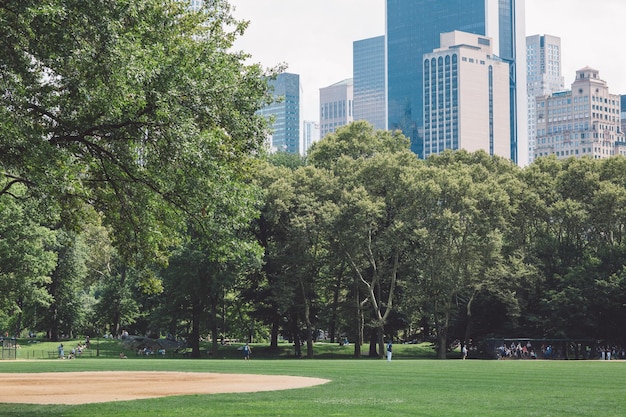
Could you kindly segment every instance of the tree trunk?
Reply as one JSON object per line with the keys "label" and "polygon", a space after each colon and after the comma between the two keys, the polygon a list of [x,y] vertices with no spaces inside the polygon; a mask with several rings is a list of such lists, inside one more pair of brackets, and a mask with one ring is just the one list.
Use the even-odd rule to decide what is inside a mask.
{"label": "tree trunk", "polygon": [[307,355],[307,358],[312,359],[314,355],[313,349],[312,332],[312,324],[310,318],[310,304],[306,294],[304,283],[302,279],[300,279],[300,286],[302,293],[303,300],[304,306],[304,316],[306,328]]}
{"label": "tree trunk", "polygon": [[22,327],[23,313],[23,300],[24,299],[20,298],[17,303],[17,304],[19,308],[19,313],[18,313],[15,325],[14,335],[19,338],[21,333]]}
{"label": "tree trunk", "polygon": [[331,317],[329,325],[329,337],[331,343],[335,343],[336,324],[337,318],[337,312],[339,301],[339,294],[341,279],[342,278],[338,277],[333,290],[333,295],[332,310]]}
{"label": "tree trunk", "polygon": [[[393,307],[393,297],[397,278],[397,274],[399,262],[399,249],[396,249],[391,274],[391,281],[389,285],[389,292],[384,314],[382,314],[380,280],[377,268],[372,255],[370,263],[373,269],[371,282],[365,280],[360,270],[350,257],[352,265],[360,280],[367,288],[369,301],[371,301],[377,329],[370,342],[370,356],[384,357],[384,325]],[[380,354],[375,353],[376,348],[374,344],[378,343]]]}
{"label": "tree trunk", "polygon": [[437,337],[439,345],[438,348],[438,355],[437,355],[439,359],[447,359],[447,335],[449,319],[449,314],[445,312],[443,319],[440,319],[436,313],[435,318],[435,326],[437,333]]}
{"label": "tree trunk", "polygon": [[378,338],[377,329],[372,329],[370,333],[369,354],[370,357],[380,357],[377,350],[378,344]]}
{"label": "tree trunk", "polygon": [[471,334],[472,318],[472,311],[471,309],[473,301],[475,297],[476,292],[473,292],[467,303],[466,310],[466,325],[463,344],[467,344],[469,342]]}
{"label": "tree trunk", "polygon": [[384,324],[382,324],[377,328],[378,348],[380,353],[379,356],[380,358],[384,358],[385,347],[384,334]]}
{"label": "tree trunk", "polygon": [[271,330],[270,349],[272,350],[276,350],[278,349],[278,345],[279,323],[279,318],[275,318],[272,323],[271,326]]}
{"label": "tree trunk", "polygon": [[211,349],[211,353],[212,357],[216,358],[218,353],[218,348],[219,346],[218,341],[219,335],[217,321],[217,306],[215,302],[211,305],[211,336],[212,340]]}
{"label": "tree trunk", "polygon": [[[117,336],[121,334],[121,304],[120,306],[121,300],[121,295],[119,301],[114,307],[113,318],[113,328],[114,332],[113,334]],[[121,292],[125,284],[126,278],[126,266],[124,265],[121,269],[120,287],[117,290]]]}
{"label": "tree trunk", "polygon": [[359,278],[355,277],[354,287],[355,297],[355,319],[357,331],[356,339],[354,345],[354,358],[361,358],[362,354],[361,349],[363,342],[363,324],[362,309],[359,290]]}
{"label": "tree trunk", "polygon": [[49,340],[53,341],[54,342],[59,341],[59,334],[57,322],[57,315],[58,315],[57,311],[56,306],[52,305],[51,309],[53,313],[51,318],[51,322],[50,327],[48,333]]}
{"label": "tree trunk", "polygon": [[294,343],[295,357],[297,358],[301,358],[302,356],[301,349],[301,345],[302,345],[300,337],[299,332],[296,324],[296,327],[294,333]]}
{"label": "tree trunk", "polygon": [[447,337],[446,332],[441,331],[438,335],[438,340],[439,344],[438,351],[438,358],[441,359],[446,359],[447,357]]}
{"label": "tree trunk", "polygon": [[336,278],[335,284],[333,290],[333,298],[331,319],[329,325],[329,337],[331,343],[335,343],[336,339],[336,325],[338,314],[339,302],[340,290],[341,290],[343,274],[345,269],[345,261],[342,261],[339,271]]}
{"label": "tree trunk", "polygon": [[190,336],[190,340],[188,342],[190,345],[192,350],[191,355],[192,358],[200,358],[199,337],[200,339],[200,316],[201,308],[200,301],[196,299],[193,301],[192,310],[192,328]]}

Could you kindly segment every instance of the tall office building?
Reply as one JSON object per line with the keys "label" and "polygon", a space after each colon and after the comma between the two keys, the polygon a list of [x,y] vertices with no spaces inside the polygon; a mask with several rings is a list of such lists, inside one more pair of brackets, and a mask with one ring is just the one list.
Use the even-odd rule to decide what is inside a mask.
{"label": "tall office building", "polygon": [[424,158],[448,149],[453,150],[464,149],[471,152],[479,150],[483,150],[490,154],[508,158],[510,154],[509,91],[509,64],[492,53],[492,38],[458,31],[441,34],[441,47],[429,54],[425,54],[423,60],[424,111],[423,116]]}
{"label": "tall office building", "polygon": [[351,78],[336,83],[328,87],[320,88],[320,132],[322,139],[329,133],[334,132],[337,128],[353,122],[353,79]]}
{"label": "tall office building", "polygon": [[400,129],[410,138],[413,151],[424,157],[423,124],[423,69],[422,58],[425,53],[430,53],[439,46],[439,34],[457,30],[492,37],[494,54],[509,63],[510,127],[510,158],[522,166],[528,162],[526,88],[526,55],[524,25],[524,0],[386,0],[387,84],[388,129]]}
{"label": "tall office building", "polygon": [[576,78],[569,91],[556,92],[550,95],[536,98],[537,123],[535,157],[554,155],[560,159],[586,156],[594,158],[603,158],[626,153],[624,138],[620,125],[620,96],[609,92],[608,84],[600,78],[597,70],[587,67],[576,71]]}
{"label": "tall office building", "polygon": [[354,120],[366,120],[378,130],[387,130],[385,88],[385,36],[379,36],[353,42],[353,64]]}
{"label": "tall office building", "polygon": [[274,102],[260,110],[259,113],[269,118],[273,116],[272,132],[269,141],[269,147],[271,152],[277,152],[300,153],[300,110],[301,88],[299,75],[291,73],[281,73],[273,80],[269,80],[268,83],[272,89],[272,94],[276,99]]}
{"label": "tall office building", "polygon": [[621,108],[621,131],[626,134],[626,95],[622,95],[620,96]]}
{"label": "tall office building", "polygon": [[306,119],[303,123],[303,135],[302,146],[300,154],[304,156],[308,153],[308,149],[310,148],[312,144],[320,140],[320,127],[318,122],[314,121],[306,121]]}
{"label": "tall office building", "polygon": [[556,92],[564,90],[564,78],[561,72],[561,38],[549,35],[534,35],[526,37],[527,59],[528,132],[529,140],[529,162],[534,161],[534,150],[536,138],[536,102],[535,98],[539,96],[546,96]]}

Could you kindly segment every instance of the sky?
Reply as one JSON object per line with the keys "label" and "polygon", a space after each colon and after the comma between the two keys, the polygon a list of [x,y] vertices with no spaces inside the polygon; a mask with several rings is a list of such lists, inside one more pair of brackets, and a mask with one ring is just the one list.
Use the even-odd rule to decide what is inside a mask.
{"label": "sky", "polygon": [[[244,51],[252,55],[251,61],[269,68],[283,63],[287,65],[287,72],[299,74],[304,96],[302,104],[304,120],[318,121],[319,89],[352,77],[352,44],[356,40],[385,35],[385,0],[230,0],[236,18],[251,21],[247,31],[235,44],[235,49]],[[599,71],[600,77],[608,83],[610,93],[626,94],[626,49],[624,45],[626,33],[622,28],[626,17],[626,0],[526,0],[526,35],[547,34],[560,37],[562,48],[562,72],[567,90],[574,80],[576,70],[589,66]]]}

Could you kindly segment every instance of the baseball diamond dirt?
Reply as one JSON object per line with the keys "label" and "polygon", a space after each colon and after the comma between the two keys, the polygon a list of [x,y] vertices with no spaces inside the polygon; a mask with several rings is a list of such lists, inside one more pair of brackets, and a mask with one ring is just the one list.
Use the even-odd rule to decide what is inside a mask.
{"label": "baseball diamond dirt", "polygon": [[169,396],[200,394],[235,393],[281,390],[308,387],[326,383],[329,380],[314,378],[290,376],[177,372],[107,372],[20,373],[2,374],[2,390],[0,390],[0,403],[54,404],[78,404],[133,400]]}

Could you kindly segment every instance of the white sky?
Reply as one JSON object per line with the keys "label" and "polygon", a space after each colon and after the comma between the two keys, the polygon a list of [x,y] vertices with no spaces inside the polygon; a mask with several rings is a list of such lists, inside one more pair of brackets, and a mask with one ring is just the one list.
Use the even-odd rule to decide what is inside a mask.
{"label": "white sky", "polygon": [[[238,19],[251,21],[249,28],[236,44],[236,48],[252,54],[252,62],[259,63],[266,67],[272,67],[280,63],[286,63],[288,72],[300,74],[300,80],[304,91],[303,116],[305,120],[319,120],[319,88],[325,87],[352,76],[352,41],[383,35],[385,31],[385,0],[229,0],[235,8],[234,14]],[[618,94],[626,93],[626,53],[624,47],[626,32],[623,25],[626,20],[626,0],[526,0],[526,35],[547,34],[561,37],[562,47],[562,72],[567,90],[574,79],[576,70],[589,66],[599,70],[601,78],[607,81],[610,92]]]}

